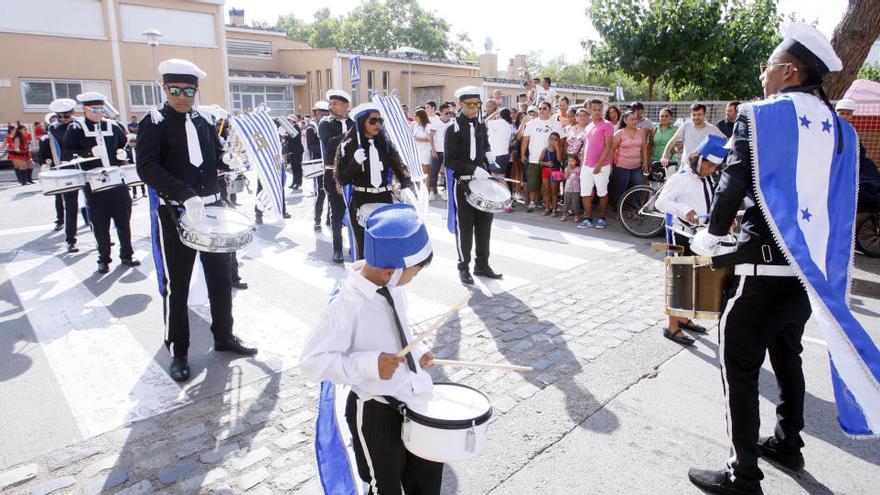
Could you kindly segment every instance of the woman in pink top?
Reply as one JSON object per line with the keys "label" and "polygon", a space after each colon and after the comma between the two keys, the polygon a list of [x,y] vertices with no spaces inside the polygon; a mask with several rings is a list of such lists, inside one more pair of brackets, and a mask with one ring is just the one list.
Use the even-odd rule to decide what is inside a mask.
{"label": "woman in pink top", "polygon": [[612,143],[616,166],[612,173],[612,190],[616,198],[621,197],[626,190],[635,185],[645,184],[645,174],[649,172],[648,149],[648,143],[643,129],[637,128],[637,119],[634,111],[627,111],[622,118],[618,129],[614,135]]}

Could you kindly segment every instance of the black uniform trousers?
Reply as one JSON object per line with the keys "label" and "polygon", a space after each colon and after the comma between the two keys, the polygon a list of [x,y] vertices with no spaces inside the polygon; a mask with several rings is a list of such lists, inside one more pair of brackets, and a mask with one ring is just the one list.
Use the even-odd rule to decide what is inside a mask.
{"label": "black uniform trousers", "polygon": [[292,178],[291,187],[301,187],[302,183],[302,155],[300,152],[298,158],[296,153],[288,153],[288,161],[290,164]]}
{"label": "black uniform trousers", "polygon": [[[165,323],[165,345],[174,357],[187,357],[190,340],[188,313],[188,299],[191,277],[197,251],[184,245],[180,240],[176,225],[176,213],[173,206],[161,205],[158,210],[158,217],[160,228],[160,247],[165,274],[159,284],[162,288]],[[220,253],[198,252],[204,271],[211,313],[211,330],[215,341],[227,341],[232,335],[233,322],[231,286],[232,282],[231,265],[232,261],[230,253]]]}
{"label": "black uniform trousers", "polygon": [[786,450],[798,451],[803,445],[800,433],[804,426],[803,416],[805,388],[801,357],[804,327],[812,312],[807,294],[796,277],[746,276],[733,276],[726,292],[725,308],[720,321],[719,340],[719,353],[722,358],[722,379],[725,390],[728,430],[732,445],[732,455],[729,465],[736,479],[746,485],[758,483],[764,477],[758,465],[758,441],[760,424],[758,386],[762,364],[768,352],[780,391],[780,402],[777,408],[777,424],[774,433]]}
{"label": "black uniform trousers", "polygon": [[59,225],[64,224],[64,210],[63,199],[62,194],[55,194],[55,204],[56,218],[55,223]]}
{"label": "black uniform trousers", "polygon": [[490,243],[491,227],[494,215],[474,208],[465,200],[465,193],[467,189],[467,182],[456,181],[455,188],[455,194],[457,222],[456,241],[459,257],[458,270],[469,270],[472,247],[475,241],[475,268],[487,268],[490,251]]}
{"label": "black uniform trousers", "polygon": [[[330,206],[330,211],[332,235],[332,243],[334,252],[343,250],[342,225],[345,209],[345,202],[343,197],[337,190],[337,184],[334,175],[334,170],[329,169],[325,169],[323,179],[323,189]],[[320,224],[320,219],[323,202],[320,196],[316,202],[315,217],[316,225]]]}
{"label": "black uniform trousers", "polygon": [[99,254],[98,263],[111,263],[110,232],[110,225],[111,219],[116,227],[117,237],[120,243],[120,259],[131,259],[133,255],[133,250],[131,242],[130,217],[131,219],[132,202],[127,187],[121,185],[116,187],[96,193],[87,188],[85,193],[90,212],[94,235],[96,239]]}
{"label": "black uniform trousers", "polygon": [[78,220],[79,200],[79,191],[73,191],[55,195],[56,211],[57,215],[60,202],[62,206],[62,213],[56,220],[57,224],[64,224],[65,228],[65,240],[67,244],[76,244],[77,240],[76,237]]}
{"label": "black uniform trousers", "polygon": [[346,405],[345,417],[352,435],[352,442],[359,474],[361,479],[370,485],[369,494],[396,495],[403,493],[407,495],[436,495],[440,493],[442,478],[443,464],[423,459],[413,454],[406,449],[401,438],[403,416],[392,406],[374,400],[362,401],[354,392],[350,392]]}
{"label": "black uniform trousers", "polygon": [[358,222],[358,210],[361,205],[369,203],[385,203],[389,204],[393,202],[392,194],[388,191],[380,193],[372,193],[353,191],[349,207],[349,216],[357,247],[356,251],[358,260],[363,259],[364,255],[364,247],[365,227]]}

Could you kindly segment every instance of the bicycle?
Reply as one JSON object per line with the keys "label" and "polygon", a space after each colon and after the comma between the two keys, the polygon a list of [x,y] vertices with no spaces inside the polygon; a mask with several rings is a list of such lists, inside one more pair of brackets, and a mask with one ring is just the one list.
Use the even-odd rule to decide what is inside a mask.
{"label": "bicycle", "polygon": [[655,204],[666,178],[666,170],[660,162],[652,162],[651,171],[648,177],[650,184],[633,186],[622,195],[617,206],[619,219],[625,230],[635,237],[642,238],[651,238],[659,235],[665,230],[665,213],[656,209]]}
{"label": "bicycle", "polygon": [[856,237],[856,245],[860,251],[867,256],[875,258],[880,257],[880,212],[874,212],[858,221],[855,231]]}

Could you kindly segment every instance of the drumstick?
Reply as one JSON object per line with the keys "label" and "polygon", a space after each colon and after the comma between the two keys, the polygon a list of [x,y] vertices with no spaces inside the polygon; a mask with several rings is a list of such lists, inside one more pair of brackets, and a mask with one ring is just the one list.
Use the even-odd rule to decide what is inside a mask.
{"label": "drumstick", "polygon": [[520,184],[522,183],[521,181],[513,179],[502,177],[493,176],[492,179],[509,182]]}
{"label": "drumstick", "polygon": [[495,363],[478,362],[438,359],[433,359],[434,364],[451,366],[464,367],[478,368],[497,369],[511,371],[519,371],[526,372],[535,370],[531,367],[505,364]]}
{"label": "drumstick", "polygon": [[400,351],[397,353],[397,357],[402,357],[409,353],[413,347],[437,331],[448,318],[466,304],[471,295],[467,294],[453,306],[452,306],[432,324],[433,325],[423,332]]}

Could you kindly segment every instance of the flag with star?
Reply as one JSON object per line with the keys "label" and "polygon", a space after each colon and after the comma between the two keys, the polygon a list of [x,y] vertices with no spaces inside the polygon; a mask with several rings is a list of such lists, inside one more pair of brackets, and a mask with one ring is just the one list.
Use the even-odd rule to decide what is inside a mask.
{"label": "flag with star", "polygon": [[845,434],[855,438],[877,438],[880,434],[880,351],[849,308],[858,176],[858,139],[854,130],[817,97],[807,93],[791,92],[776,98],[744,106],[741,110],[750,121],[756,191],[762,211],[780,248],[809,294],[812,308],[828,345],[832,382],[839,423]]}
{"label": "flag with star", "polygon": [[284,192],[284,186],[282,150],[280,139],[276,125],[266,110],[259,110],[250,114],[239,116],[230,116],[230,125],[243,144],[250,166],[256,168],[263,188],[256,195],[257,204],[261,211],[275,214],[280,218],[283,210]]}

